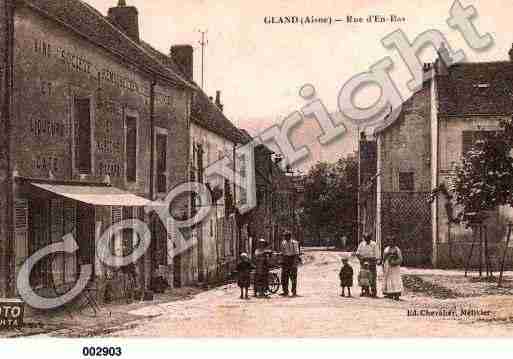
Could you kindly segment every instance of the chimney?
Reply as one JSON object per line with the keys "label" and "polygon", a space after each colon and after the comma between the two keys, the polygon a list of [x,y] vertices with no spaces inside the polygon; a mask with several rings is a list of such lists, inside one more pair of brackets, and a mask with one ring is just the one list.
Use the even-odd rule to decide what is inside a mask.
{"label": "chimney", "polygon": [[171,58],[178,66],[181,70],[183,74],[188,80],[193,81],[193,47],[190,45],[175,45],[171,47],[170,54]]}
{"label": "chimney", "polygon": [[509,55],[510,61],[513,61],[513,44],[512,47],[509,51],[508,53]]}
{"label": "chimney", "polygon": [[215,102],[216,106],[221,110],[219,111],[223,111],[224,106],[221,102],[221,91],[217,90],[216,93],[216,98]]}
{"label": "chimney", "polygon": [[125,0],[119,0],[116,7],[109,8],[108,13],[108,20],[136,42],[140,41],[139,31],[138,12],[137,8],[133,6],[127,6]]}
{"label": "chimney", "polygon": [[438,52],[438,57],[435,62],[435,64],[436,74],[444,76],[448,75],[448,70],[449,68],[452,64],[452,59],[450,55],[449,51],[446,46],[445,43],[442,43],[441,46],[437,52]]}

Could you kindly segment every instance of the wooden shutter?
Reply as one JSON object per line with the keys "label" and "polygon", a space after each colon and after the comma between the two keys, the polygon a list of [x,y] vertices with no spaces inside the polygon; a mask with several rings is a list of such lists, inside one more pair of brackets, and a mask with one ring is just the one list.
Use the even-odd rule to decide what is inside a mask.
{"label": "wooden shutter", "polygon": [[28,200],[16,200],[15,203],[14,217],[15,231],[16,265],[18,266],[22,265],[24,261],[28,258]]}
{"label": "wooden shutter", "polygon": [[[59,242],[63,240],[64,230],[64,225],[63,218],[64,220],[63,209],[63,200],[50,200],[50,240],[53,244]],[[60,285],[64,283],[64,269],[65,263],[64,259],[65,253],[55,253],[51,262],[51,270],[55,286],[56,285]]]}
{"label": "wooden shutter", "polygon": [[[76,220],[76,212],[75,203],[72,201],[65,201],[63,206],[64,222],[64,235],[72,234],[77,241]],[[77,251],[65,254],[64,277],[65,283],[71,283],[75,281],[77,277]]]}
{"label": "wooden shutter", "polygon": [[159,134],[156,137],[156,146],[157,162],[156,166],[157,168],[157,192],[162,193],[167,192],[167,135]]}
{"label": "wooden shutter", "polygon": [[127,116],[126,121],[126,177],[127,181],[132,182],[136,182],[137,170],[137,122],[136,118]]}
{"label": "wooden shutter", "polygon": [[[128,228],[123,230],[123,239],[122,250],[123,256],[126,256],[132,253],[135,234],[133,230],[130,228]],[[133,208],[131,207],[123,207],[122,210],[123,216],[123,220],[130,220],[134,218],[133,213]]]}
{"label": "wooden shutter", "polygon": [[79,173],[84,174],[90,174],[92,165],[91,158],[91,126],[90,99],[87,98],[83,99],[76,98],[74,104],[76,129],[75,135],[76,141],[75,148],[76,162]]}
{"label": "wooden shutter", "polygon": [[[116,256],[121,256],[122,254],[122,237],[119,232],[115,232],[117,233],[114,233],[114,238],[110,238],[110,248],[111,254],[114,254]],[[111,209],[111,219],[112,225],[122,221],[122,207],[118,206],[112,206]]]}

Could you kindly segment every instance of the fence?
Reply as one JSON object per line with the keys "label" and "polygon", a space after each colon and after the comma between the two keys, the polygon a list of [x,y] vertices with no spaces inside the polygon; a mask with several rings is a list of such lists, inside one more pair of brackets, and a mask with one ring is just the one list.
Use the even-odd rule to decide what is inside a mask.
{"label": "fence", "polygon": [[381,231],[382,245],[386,246],[386,238],[390,235],[395,235],[398,240],[398,244],[403,254],[405,265],[416,266],[428,265],[431,263],[432,247],[431,205],[429,201],[430,192],[382,192],[381,224],[382,222]]}

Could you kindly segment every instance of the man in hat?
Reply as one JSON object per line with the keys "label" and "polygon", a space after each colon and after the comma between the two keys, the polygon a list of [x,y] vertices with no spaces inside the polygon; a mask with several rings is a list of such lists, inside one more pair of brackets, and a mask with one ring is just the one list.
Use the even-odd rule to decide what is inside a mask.
{"label": "man in hat", "polygon": [[296,240],[292,239],[292,233],[288,230],[283,233],[284,238],[281,244],[282,256],[282,279],[281,277],[283,291],[282,296],[288,296],[289,292],[289,280],[291,281],[292,287],[292,295],[295,296],[297,295],[297,282],[298,264],[300,263],[300,259],[299,244]]}
{"label": "man in hat", "polygon": [[372,235],[369,233],[364,233],[364,241],[360,242],[356,254],[360,261],[360,263],[367,262],[368,264],[368,269],[370,273],[370,288],[372,297],[377,297],[377,263],[379,258],[379,254],[378,249],[376,242],[372,240]]}

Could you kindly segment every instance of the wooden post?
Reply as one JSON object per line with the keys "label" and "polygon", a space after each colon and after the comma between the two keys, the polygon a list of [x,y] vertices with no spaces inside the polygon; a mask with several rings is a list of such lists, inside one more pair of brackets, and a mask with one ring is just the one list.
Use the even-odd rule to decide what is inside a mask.
{"label": "wooden post", "polygon": [[513,224],[511,223],[509,224],[508,225],[508,232],[507,236],[506,243],[501,264],[500,274],[499,276],[498,283],[498,287],[501,287],[502,283],[505,261],[509,244],[512,231]]}
{"label": "wooden post", "polygon": [[483,228],[481,223],[479,226],[479,275],[480,279],[482,277],[483,261],[483,239],[482,230]]}
{"label": "wooden post", "polygon": [[472,259],[474,248],[475,243],[475,239],[477,231],[476,227],[474,225],[472,240],[471,248],[470,253],[468,258],[467,263],[465,267],[465,277],[467,277],[468,269]]}
{"label": "wooden post", "polygon": [[484,239],[485,243],[485,260],[487,272],[487,278],[493,278],[493,269],[491,264],[489,255],[488,242],[487,228],[485,225],[485,235]]}

